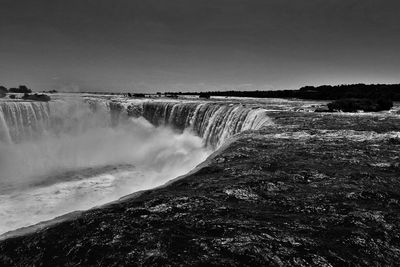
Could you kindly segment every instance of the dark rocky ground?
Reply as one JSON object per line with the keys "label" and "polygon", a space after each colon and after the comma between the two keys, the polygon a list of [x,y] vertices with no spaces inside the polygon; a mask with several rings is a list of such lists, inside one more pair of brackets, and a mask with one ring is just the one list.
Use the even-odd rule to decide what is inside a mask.
{"label": "dark rocky ground", "polygon": [[270,114],[277,125],[257,132],[245,132],[186,177],[172,182],[165,187],[144,192],[98,209],[94,209],[34,232],[0,241],[0,266],[128,266],[145,265],[270,266],[363,266],[398,265],[400,258],[400,139],[386,133],[392,131],[400,131],[400,119],[395,117],[348,116],[333,114],[276,112]]}

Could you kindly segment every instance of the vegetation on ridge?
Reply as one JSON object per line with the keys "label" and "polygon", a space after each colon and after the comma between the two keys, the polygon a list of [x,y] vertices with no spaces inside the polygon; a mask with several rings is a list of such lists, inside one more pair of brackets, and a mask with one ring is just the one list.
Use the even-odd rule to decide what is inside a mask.
{"label": "vegetation on ridge", "polygon": [[302,99],[325,100],[334,100],[347,98],[364,99],[373,99],[386,98],[395,101],[400,101],[400,84],[372,84],[368,85],[364,84],[354,84],[350,85],[336,85],[338,86],[324,85],[315,87],[313,86],[306,86],[296,90],[256,91],[219,91],[197,92],[170,92],[164,93],[170,95],[199,95],[220,96],[243,97],[270,98],[297,98]]}
{"label": "vegetation on ridge", "polygon": [[[28,87],[24,85],[21,85],[17,88],[11,88],[7,89],[6,87],[2,86],[0,86],[0,98],[4,98],[8,93],[15,93],[13,94],[9,95],[10,100],[11,99],[18,99],[15,94],[16,93],[19,94],[23,93],[24,95],[20,98],[24,100],[41,101],[49,101],[52,99],[47,95],[34,93],[36,94],[31,94],[32,90],[28,88]],[[54,89],[53,91],[49,91],[52,92],[56,92]]]}

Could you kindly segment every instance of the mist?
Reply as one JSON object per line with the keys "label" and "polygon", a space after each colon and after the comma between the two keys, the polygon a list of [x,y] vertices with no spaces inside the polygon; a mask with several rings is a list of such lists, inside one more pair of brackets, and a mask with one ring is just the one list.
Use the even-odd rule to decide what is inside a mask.
{"label": "mist", "polygon": [[0,142],[0,200],[2,204],[0,208],[0,233],[37,223],[72,211],[86,209],[115,200],[127,194],[161,185],[173,178],[187,173],[206,158],[212,152],[203,147],[202,139],[187,132],[177,133],[166,127],[155,127],[143,118],[126,118],[119,120],[117,125],[113,126],[103,109],[98,109],[94,112],[87,108],[87,105],[68,105],[69,108],[61,107],[65,114],[58,110],[52,118],[52,123],[38,136],[15,143]]}

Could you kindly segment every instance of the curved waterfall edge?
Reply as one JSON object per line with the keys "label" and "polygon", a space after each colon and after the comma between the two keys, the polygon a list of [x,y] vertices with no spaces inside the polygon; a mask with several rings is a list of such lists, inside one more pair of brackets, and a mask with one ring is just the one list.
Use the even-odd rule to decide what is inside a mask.
{"label": "curved waterfall edge", "polygon": [[226,139],[240,132],[247,130],[256,130],[262,127],[274,124],[267,114],[266,110],[257,106],[247,106],[241,103],[202,101],[171,101],[143,100],[131,101],[92,99],[88,98],[80,101],[64,101],[60,100],[47,103],[41,102],[0,102],[0,141],[10,143],[33,139],[46,134],[59,134],[68,131],[75,127],[79,127],[79,130],[90,127],[97,126],[115,127],[123,120],[132,117],[142,117],[155,126],[168,126],[179,132],[188,131],[202,138],[206,146],[216,148],[222,145]]}
{"label": "curved waterfall edge", "polygon": [[187,173],[171,179],[163,184],[159,186],[152,188],[144,190],[136,191],[126,195],[116,200],[84,210],[76,210],[62,215],[57,217],[24,227],[19,228],[0,234],[0,241],[3,241],[7,239],[28,235],[36,232],[45,231],[49,228],[65,222],[72,221],[82,216],[87,212],[104,209],[110,208],[114,205],[116,205],[135,199],[140,198],[143,194],[164,188],[165,188],[180,180],[187,178],[195,174],[204,168],[210,166],[215,163],[214,159],[224,152],[225,150],[229,148],[231,144],[235,142],[236,139],[240,138],[240,134],[234,137],[230,138],[225,142],[218,148],[213,151],[205,160],[201,162],[195,167]]}

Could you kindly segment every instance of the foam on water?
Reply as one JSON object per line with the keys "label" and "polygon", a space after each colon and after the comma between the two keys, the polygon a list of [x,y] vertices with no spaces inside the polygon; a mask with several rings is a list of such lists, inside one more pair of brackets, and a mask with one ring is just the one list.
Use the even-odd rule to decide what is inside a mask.
{"label": "foam on water", "polygon": [[[54,95],[53,100],[47,103],[39,102],[0,100],[0,233],[37,223],[72,211],[86,209],[115,200],[127,194],[161,185],[173,178],[187,173],[206,158],[212,151],[220,146],[229,138],[243,131],[260,129],[274,125],[267,113],[285,110],[307,112],[313,110],[318,103],[310,101],[294,101],[271,99],[247,99],[243,100],[231,99],[204,101],[199,100],[147,99],[129,99],[112,96],[83,95]],[[389,138],[400,137],[398,132],[379,134],[373,132],[335,131],[321,131],[317,138],[351,138],[355,140],[367,140],[371,138]],[[282,132],[273,138],[316,138],[306,132],[289,133]],[[336,114],[336,116],[370,116],[356,113],[348,115]],[[373,116],[386,116],[389,114],[381,113]]]}
{"label": "foam on water", "polygon": [[[1,139],[0,148],[0,233],[47,220],[71,211],[86,209],[112,201],[133,192],[158,186],[177,176],[185,174],[206,158],[211,152],[203,146],[202,139],[187,132],[178,133],[167,127],[155,127],[142,118],[130,118],[112,111],[112,104],[103,102],[90,103],[86,101],[71,102],[58,101],[51,103],[36,103],[30,102],[9,105],[7,116],[2,123],[7,123],[7,129],[11,138]],[[36,111],[41,112],[47,111],[46,116],[32,116]],[[44,109],[34,109],[32,104],[37,104]]]}

